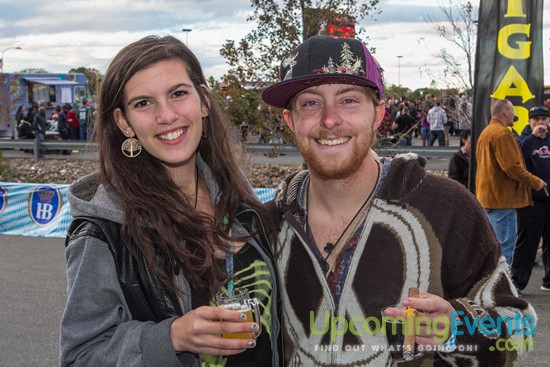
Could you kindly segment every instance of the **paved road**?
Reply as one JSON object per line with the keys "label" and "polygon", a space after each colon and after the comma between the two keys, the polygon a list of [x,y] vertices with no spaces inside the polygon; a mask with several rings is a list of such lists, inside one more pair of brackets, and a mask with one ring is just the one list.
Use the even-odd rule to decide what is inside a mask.
{"label": "paved road", "polygon": [[[64,249],[63,239],[0,235],[0,319],[0,367],[52,367],[58,365],[58,350],[59,324],[66,297]],[[550,337],[550,293],[544,293],[540,291],[542,272],[541,266],[537,266],[534,271],[530,284],[524,294],[525,299],[531,302],[537,311],[539,319],[534,345],[535,349],[515,365],[521,367],[548,366],[546,346]]]}

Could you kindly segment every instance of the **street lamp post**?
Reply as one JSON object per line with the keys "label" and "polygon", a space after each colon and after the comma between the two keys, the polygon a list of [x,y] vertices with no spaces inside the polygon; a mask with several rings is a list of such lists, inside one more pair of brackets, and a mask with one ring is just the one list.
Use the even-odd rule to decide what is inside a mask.
{"label": "street lamp post", "polygon": [[4,53],[7,51],[12,49],[17,50],[21,50],[22,48],[18,46],[16,47],[9,47],[3,50],[1,54],[0,61],[0,72],[3,72],[4,57]]}
{"label": "street lamp post", "polygon": [[188,46],[188,35],[190,31],[191,33],[192,29],[188,28],[184,28],[183,27],[182,32],[185,32],[186,36],[186,46]]}
{"label": "street lamp post", "polygon": [[401,55],[399,55],[397,56],[398,60],[398,84],[399,88],[401,86],[400,77],[401,61],[401,60],[403,56]]}

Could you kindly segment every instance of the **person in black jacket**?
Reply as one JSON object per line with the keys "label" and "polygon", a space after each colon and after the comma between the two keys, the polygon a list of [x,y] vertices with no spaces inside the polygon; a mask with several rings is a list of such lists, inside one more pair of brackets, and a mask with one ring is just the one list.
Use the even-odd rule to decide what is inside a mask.
{"label": "person in black jacket", "polygon": [[18,136],[16,136],[20,139],[34,139],[35,137],[31,123],[25,120],[21,120],[21,121],[18,125]]}
{"label": "person in black jacket", "polygon": [[[37,140],[41,142],[45,140],[45,136],[47,128],[46,125],[46,113],[44,107],[40,107],[37,114],[34,115],[32,126],[32,130]],[[42,157],[45,150],[40,149],[39,155]]]}
{"label": "person in black jacket", "polygon": [[24,119],[25,115],[25,107],[24,105],[20,105],[17,110],[15,116],[14,121],[12,127],[13,134],[11,139],[15,139],[18,135],[18,129],[20,122]]}
{"label": "person in black jacket", "polygon": [[[274,239],[266,213],[238,165],[231,146],[228,122],[207,83],[198,60],[182,42],[171,36],[161,38],[149,36],[126,46],[115,57],[104,76],[99,97],[98,119],[95,127],[99,155],[100,171],[73,183],[69,193],[74,230],[67,239],[66,255],[67,263],[68,299],[61,322],[60,366],[279,366],[278,286],[270,248]],[[261,316],[259,321],[246,321],[245,311],[216,307],[216,296],[220,291],[229,293],[245,291],[258,300]],[[225,339],[221,334],[239,334]]]}
{"label": "person in black jacket", "polygon": [[471,129],[463,129],[460,134],[460,149],[456,152],[453,155],[449,161],[448,170],[448,177],[461,183],[468,188],[469,172],[470,159],[471,141]]}
{"label": "person in black jacket", "polygon": [[[531,275],[540,241],[542,236],[542,258],[545,275],[542,280],[541,291],[550,292],[550,197],[546,188],[539,191],[532,190],[533,204],[523,208],[517,209],[517,221],[518,235],[511,265],[512,280],[519,290],[523,290],[527,285]],[[544,106],[535,106],[529,110],[529,123],[517,139],[520,145],[525,162],[527,170],[545,181],[550,183],[550,139],[549,128],[550,116],[548,108]]]}
{"label": "person in black jacket", "polygon": [[415,118],[411,116],[409,107],[404,106],[400,115],[396,119],[391,128],[399,135],[400,145],[404,145],[408,146],[412,145],[412,138],[413,130],[417,125]]}
{"label": "person in black jacket", "polygon": [[[57,126],[60,138],[63,140],[69,140],[69,126],[68,121],[67,114],[70,109],[70,105],[65,104],[63,107],[57,106],[55,111],[58,112],[57,122]],[[68,150],[63,150],[62,153],[64,155],[70,155],[72,151]]]}

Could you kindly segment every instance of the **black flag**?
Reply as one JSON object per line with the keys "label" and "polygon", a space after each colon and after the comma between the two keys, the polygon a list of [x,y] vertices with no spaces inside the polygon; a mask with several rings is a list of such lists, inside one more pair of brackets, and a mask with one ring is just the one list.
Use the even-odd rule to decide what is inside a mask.
{"label": "black flag", "polygon": [[543,9],[543,0],[480,0],[478,34],[475,65],[474,104],[472,126],[472,147],[469,180],[469,189],[475,193],[475,174],[477,166],[475,160],[475,149],[478,136],[490,120],[490,106],[492,101],[496,99],[509,99],[514,105],[518,119],[513,126],[514,131],[519,135],[528,122],[528,109],[535,105],[541,105],[543,101],[544,80],[543,71],[543,31],[542,27]]}

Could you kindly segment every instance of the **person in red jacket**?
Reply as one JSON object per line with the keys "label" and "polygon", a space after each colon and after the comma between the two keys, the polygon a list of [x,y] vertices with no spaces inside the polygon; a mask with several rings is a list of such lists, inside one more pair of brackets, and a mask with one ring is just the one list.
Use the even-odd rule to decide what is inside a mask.
{"label": "person in red jacket", "polygon": [[78,119],[77,114],[78,103],[76,101],[72,106],[68,104],[68,108],[69,112],[67,114],[70,136],[70,140],[79,140],[80,138],[80,124]]}

